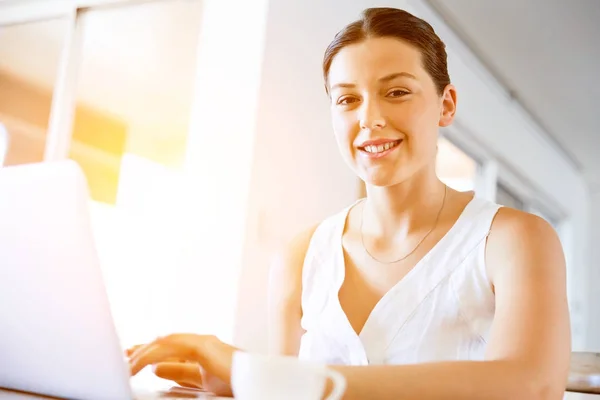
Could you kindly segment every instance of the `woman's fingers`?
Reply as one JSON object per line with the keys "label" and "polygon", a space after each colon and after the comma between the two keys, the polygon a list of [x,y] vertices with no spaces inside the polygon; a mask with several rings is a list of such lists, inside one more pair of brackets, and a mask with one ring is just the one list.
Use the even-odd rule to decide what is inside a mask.
{"label": "woman's fingers", "polygon": [[160,346],[152,342],[137,349],[130,358],[129,362],[132,376],[134,376],[147,366],[153,364],[165,361],[173,357],[169,348],[164,346]]}
{"label": "woman's fingers", "polygon": [[143,346],[144,345],[135,345],[125,350],[125,354],[127,357],[131,357],[135,351],[139,349],[139,348]]}
{"label": "woman's fingers", "polygon": [[204,338],[203,336],[188,334],[176,334],[157,339],[153,342],[142,346],[133,353],[129,361],[132,376],[136,374],[148,365],[155,364],[173,359],[182,359],[188,361],[198,361],[199,349],[202,345]]}
{"label": "woman's fingers", "polygon": [[[125,350],[125,355],[128,357],[132,357],[132,356],[135,352],[136,351],[144,345],[136,345],[132,347]],[[173,358],[166,360],[163,361],[168,362],[178,362],[182,363],[187,362],[187,360],[179,358],[173,357]]]}
{"label": "woman's fingers", "polygon": [[182,386],[197,388],[202,388],[202,377],[199,365],[195,363],[164,362],[163,362],[153,365],[153,370],[156,375],[161,378],[173,381]]}

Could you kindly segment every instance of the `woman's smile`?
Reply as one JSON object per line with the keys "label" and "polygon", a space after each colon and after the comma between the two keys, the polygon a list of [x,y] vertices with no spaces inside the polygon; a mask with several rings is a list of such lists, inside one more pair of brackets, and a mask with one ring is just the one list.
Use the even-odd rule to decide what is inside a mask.
{"label": "woman's smile", "polygon": [[374,159],[380,159],[390,154],[396,150],[399,149],[404,139],[393,140],[389,139],[377,139],[375,140],[370,140],[363,143],[359,146],[357,148],[361,157],[371,160]]}

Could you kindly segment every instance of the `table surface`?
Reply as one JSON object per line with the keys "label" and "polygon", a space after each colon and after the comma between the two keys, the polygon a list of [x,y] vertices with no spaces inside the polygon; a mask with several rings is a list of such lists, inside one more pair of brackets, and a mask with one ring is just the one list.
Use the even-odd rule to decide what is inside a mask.
{"label": "table surface", "polygon": [[[7,390],[0,388],[0,400],[55,400],[55,398],[24,393]],[[595,394],[573,393],[565,393],[564,400],[600,400],[600,396]],[[216,400],[232,400],[231,398],[227,398],[211,396],[204,396],[200,397],[196,397],[197,399]],[[166,396],[162,398],[173,400],[188,400],[192,397],[178,397]],[[139,399],[142,400],[151,399],[151,397],[146,397],[144,396]]]}
{"label": "table surface", "polygon": [[573,391],[600,394],[600,353],[590,352],[571,352],[571,359],[569,379],[567,387]]}
{"label": "table surface", "polygon": [[[569,392],[565,393],[564,400],[600,400],[600,353],[586,352],[573,352],[571,356],[571,362],[568,386]],[[194,393],[191,394],[184,389],[174,387],[169,390],[158,392],[154,392],[140,393],[136,391],[136,400],[148,400],[160,398],[175,400],[204,399],[209,400],[226,400],[226,398],[213,396],[208,394]],[[0,400],[52,400],[53,398],[37,395],[13,391],[0,388]]]}
{"label": "table surface", "polygon": [[[181,393],[160,391],[152,392],[140,392],[136,391],[135,400],[153,400],[157,399],[178,400],[188,400],[192,399],[203,400],[232,400],[232,398],[218,397],[213,395],[200,393],[195,395],[186,395]],[[58,400],[57,398],[21,392],[0,388],[0,400]]]}

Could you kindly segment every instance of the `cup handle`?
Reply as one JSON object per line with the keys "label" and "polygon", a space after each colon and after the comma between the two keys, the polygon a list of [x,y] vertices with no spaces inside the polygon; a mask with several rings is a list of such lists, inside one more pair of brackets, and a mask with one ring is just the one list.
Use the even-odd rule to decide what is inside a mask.
{"label": "cup handle", "polygon": [[323,372],[332,382],[332,389],[329,395],[325,400],[340,400],[345,392],[347,383],[345,377],[340,373],[336,371],[332,370],[328,368],[324,368]]}

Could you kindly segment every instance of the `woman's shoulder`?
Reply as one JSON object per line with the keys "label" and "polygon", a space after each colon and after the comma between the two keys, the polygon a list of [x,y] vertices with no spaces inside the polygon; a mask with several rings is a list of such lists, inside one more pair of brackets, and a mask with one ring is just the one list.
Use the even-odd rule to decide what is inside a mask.
{"label": "woman's shoulder", "polygon": [[[516,265],[526,265],[535,266],[539,264],[538,260],[544,259],[543,255],[553,254],[556,259],[563,259],[564,255],[558,234],[548,221],[538,216],[530,213],[507,207],[500,207],[492,223],[486,249],[486,259],[489,263],[493,275],[497,275],[500,269],[504,269]],[[544,269],[536,269],[538,274]]]}
{"label": "woman's shoulder", "polygon": [[309,225],[300,230],[283,246],[276,253],[275,261],[272,267],[273,273],[279,276],[283,275],[293,280],[301,281],[303,265],[308,252],[314,242],[327,242],[343,228],[345,220],[349,210],[356,202],[353,203],[315,223]]}
{"label": "woman's shoulder", "polygon": [[542,218],[534,214],[508,207],[500,206],[492,223],[490,235],[494,237],[489,240],[494,240],[503,244],[507,245],[519,243],[522,240],[529,240],[532,238],[542,238],[557,237],[557,233],[549,222]]}

